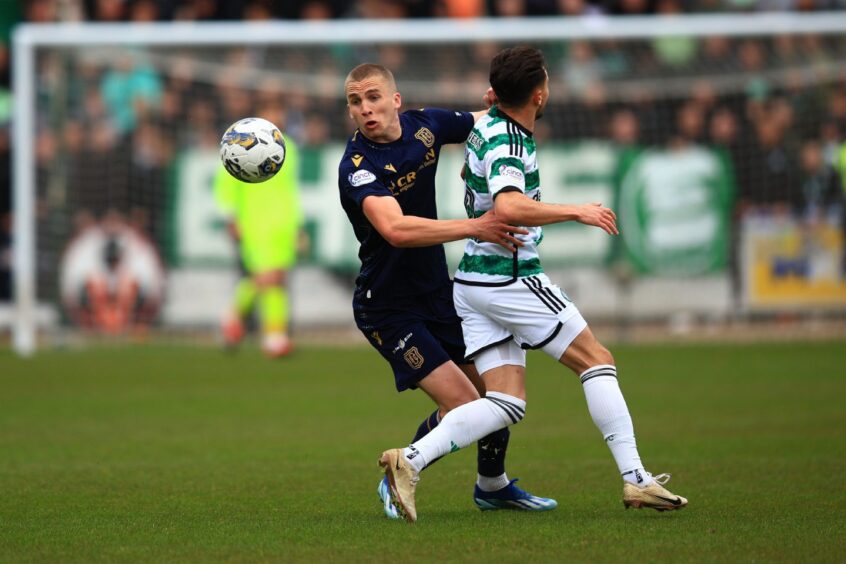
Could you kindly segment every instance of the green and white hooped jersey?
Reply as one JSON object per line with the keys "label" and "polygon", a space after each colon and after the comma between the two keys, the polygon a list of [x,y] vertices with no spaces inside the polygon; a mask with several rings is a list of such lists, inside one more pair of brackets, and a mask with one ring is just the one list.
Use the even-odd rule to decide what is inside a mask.
{"label": "green and white hooped jersey", "polygon": [[[469,136],[465,148],[465,164],[463,172],[465,184],[465,208],[469,218],[479,217],[493,209],[494,198],[499,192],[518,190],[537,201],[541,198],[536,148],[533,134],[494,106],[486,115],[479,119]],[[528,227],[528,235],[517,235],[525,244],[513,253],[501,245],[470,239],[466,244],[464,254],[455,276],[455,282],[473,285],[506,285],[521,277],[536,275],[542,272],[537,247],[543,236],[541,227]]]}

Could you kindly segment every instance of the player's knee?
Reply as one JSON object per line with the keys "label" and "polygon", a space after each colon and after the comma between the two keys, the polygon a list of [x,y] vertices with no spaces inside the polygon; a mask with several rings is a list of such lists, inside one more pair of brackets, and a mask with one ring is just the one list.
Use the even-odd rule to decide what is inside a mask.
{"label": "player's knee", "polygon": [[285,271],[276,269],[278,270],[269,270],[258,273],[253,276],[253,281],[259,289],[264,289],[275,286],[284,285],[286,279],[286,275]]}
{"label": "player's knee", "polygon": [[475,388],[469,387],[458,390],[453,394],[448,397],[438,400],[439,411],[443,415],[459,406],[476,400],[480,398],[480,396]]}
{"label": "player's knee", "polygon": [[615,363],[613,356],[608,349],[604,346],[589,333],[586,338],[579,337],[561,356],[560,362],[572,370],[577,375],[592,367],[600,365],[614,365]]}
{"label": "player's knee", "polygon": [[593,365],[615,365],[615,361],[613,356],[609,350],[601,344],[597,343],[597,347],[594,356],[594,360]]}
{"label": "player's knee", "polygon": [[458,366],[466,376],[476,390],[480,397],[484,397],[486,390],[485,382],[479,374],[474,364],[462,364]]}

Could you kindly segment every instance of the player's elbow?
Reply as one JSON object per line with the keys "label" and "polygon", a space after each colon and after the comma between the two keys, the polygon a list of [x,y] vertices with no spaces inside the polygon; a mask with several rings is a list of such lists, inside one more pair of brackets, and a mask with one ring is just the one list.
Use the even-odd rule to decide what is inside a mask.
{"label": "player's elbow", "polygon": [[514,191],[500,192],[495,198],[494,203],[494,210],[497,216],[503,221],[512,225],[522,225],[525,219],[524,201],[525,197],[521,193]]}
{"label": "player's elbow", "polygon": [[496,215],[503,221],[511,225],[522,225],[523,219],[524,219],[523,215],[520,211],[519,206],[516,206],[509,203],[503,203],[501,204],[497,203],[494,208]]}
{"label": "player's elbow", "polygon": [[391,246],[399,248],[408,247],[412,246],[413,240],[411,234],[404,230],[392,227],[382,232],[382,236]]}

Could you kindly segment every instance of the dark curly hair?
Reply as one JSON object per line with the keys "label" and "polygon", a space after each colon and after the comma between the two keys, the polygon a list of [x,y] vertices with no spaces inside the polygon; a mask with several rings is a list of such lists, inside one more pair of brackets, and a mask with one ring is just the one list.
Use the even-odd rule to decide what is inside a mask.
{"label": "dark curly hair", "polygon": [[512,107],[521,106],[529,100],[533,92],[543,84],[547,76],[546,66],[544,56],[538,49],[528,46],[518,46],[500,51],[492,60],[490,70],[490,84],[501,104]]}

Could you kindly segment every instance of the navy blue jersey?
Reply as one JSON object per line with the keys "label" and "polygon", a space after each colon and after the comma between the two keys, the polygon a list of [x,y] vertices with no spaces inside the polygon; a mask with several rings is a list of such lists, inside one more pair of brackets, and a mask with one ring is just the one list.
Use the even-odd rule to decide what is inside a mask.
{"label": "navy blue jersey", "polygon": [[390,143],[378,143],[371,141],[357,131],[349,141],[339,167],[339,186],[341,203],[360,243],[359,255],[362,265],[356,284],[355,301],[377,304],[389,304],[393,298],[431,292],[449,283],[449,276],[443,245],[412,248],[399,248],[391,246],[370,223],[361,207],[367,196],[394,197],[405,214],[437,220],[435,193],[435,176],[441,145],[451,143],[464,143],[474,125],[473,114],[440,109],[408,110],[400,115],[402,138]]}

